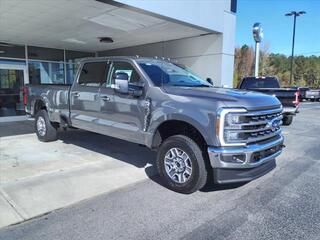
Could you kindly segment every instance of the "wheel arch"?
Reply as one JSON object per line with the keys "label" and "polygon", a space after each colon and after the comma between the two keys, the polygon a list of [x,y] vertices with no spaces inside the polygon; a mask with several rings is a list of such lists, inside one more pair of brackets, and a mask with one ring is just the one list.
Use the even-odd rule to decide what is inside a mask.
{"label": "wheel arch", "polygon": [[155,149],[159,147],[164,140],[171,136],[176,135],[184,135],[189,137],[195,141],[199,146],[201,148],[206,148],[207,146],[207,142],[202,131],[191,123],[187,121],[174,119],[164,121],[160,124],[159,124],[155,130],[152,141],[151,148]]}

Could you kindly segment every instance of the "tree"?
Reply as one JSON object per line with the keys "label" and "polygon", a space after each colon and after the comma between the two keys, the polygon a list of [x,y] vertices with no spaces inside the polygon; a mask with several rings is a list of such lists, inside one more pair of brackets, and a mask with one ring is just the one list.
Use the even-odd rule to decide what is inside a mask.
{"label": "tree", "polygon": [[[262,48],[260,52],[260,75],[265,76],[275,76],[279,79],[281,86],[289,86],[290,74],[290,63],[291,57],[281,54],[269,53],[269,45],[265,44]],[[308,86],[314,88],[320,88],[320,56],[296,56],[294,60],[293,79],[292,85],[301,86]],[[235,49],[234,82],[234,86],[237,86],[237,84],[244,76],[248,76],[253,75],[254,61],[254,52],[253,48],[243,44],[242,48],[238,47]]]}

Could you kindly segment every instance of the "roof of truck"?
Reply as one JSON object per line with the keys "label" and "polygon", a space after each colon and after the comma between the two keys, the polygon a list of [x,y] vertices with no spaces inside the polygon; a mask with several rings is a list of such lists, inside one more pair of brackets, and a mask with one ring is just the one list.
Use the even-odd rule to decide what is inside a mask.
{"label": "roof of truck", "polygon": [[141,57],[137,55],[135,56],[108,56],[94,57],[90,57],[84,58],[79,61],[83,62],[101,60],[120,60],[118,59],[125,60],[160,60],[168,61],[172,60],[169,58],[157,57],[158,56],[152,57]]}

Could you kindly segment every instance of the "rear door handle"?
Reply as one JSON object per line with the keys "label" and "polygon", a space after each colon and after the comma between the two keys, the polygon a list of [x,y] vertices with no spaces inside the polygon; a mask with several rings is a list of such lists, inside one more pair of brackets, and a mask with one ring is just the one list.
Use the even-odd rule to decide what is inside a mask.
{"label": "rear door handle", "polygon": [[101,99],[104,101],[110,101],[110,97],[106,96],[101,96]]}
{"label": "rear door handle", "polygon": [[80,95],[80,93],[78,92],[73,92],[73,94],[75,97],[79,97]]}

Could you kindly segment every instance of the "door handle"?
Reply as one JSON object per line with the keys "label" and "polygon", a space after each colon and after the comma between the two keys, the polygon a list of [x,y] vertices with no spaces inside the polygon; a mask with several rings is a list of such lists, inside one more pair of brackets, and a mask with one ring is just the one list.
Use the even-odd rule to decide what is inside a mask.
{"label": "door handle", "polygon": [[79,97],[80,95],[80,93],[78,92],[74,92],[72,93],[75,97]]}
{"label": "door handle", "polygon": [[101,99],[104,101],[110,101],[110,97],[106,96],[101,96]]}

